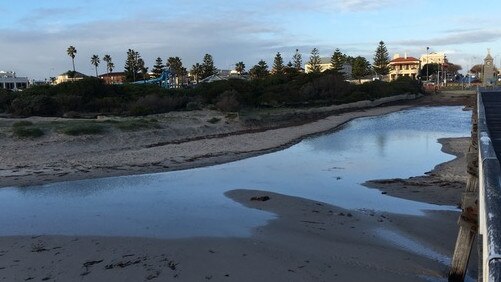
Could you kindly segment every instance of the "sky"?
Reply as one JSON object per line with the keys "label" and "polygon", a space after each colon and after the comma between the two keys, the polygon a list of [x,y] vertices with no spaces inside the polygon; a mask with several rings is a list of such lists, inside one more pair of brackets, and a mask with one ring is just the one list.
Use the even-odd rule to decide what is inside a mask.
{"label": "sky", "polygon": [[[280,52],[285,62],[291,60],[296,48],[300,51],[306,63],[313,48],[318,48],[322,56],[331,56],[336,48],[349,55],[366,57],[371,63],[379,41],[384,41],[391,57],[397,53],[419,58],[429,46],[431,52],[444,52],[450,62],[461,65],[464,71],[474,64],[482,62],[489,47],[497,65],[501,65],[501,28],[497,15],[501,8],[501,1],[427,0],[262,0],[235,1],[225,0],[78,0],[16,0],[0,0],[0,70],[16,72],[18,76],[26,76],[32,79],[42,80],[63,73],[72,68],[71,59],[65,52],[70,45],[75,46],[77,50],[75,61],[77,71],[90,75],[96,73],[89,60],[94,53],[101,58],[106,54],[111,55],[117,71],[123,71],[127,49],[138,51],[151,70],[156,58],[180,57],[188,70],[207,53],[212,55],[218,69],[233,69],[236,62],[243,61],[248,70],[262,58],[271,66],[276,53]],[[99,73],[105,73],[105,65],[101,63]]]}

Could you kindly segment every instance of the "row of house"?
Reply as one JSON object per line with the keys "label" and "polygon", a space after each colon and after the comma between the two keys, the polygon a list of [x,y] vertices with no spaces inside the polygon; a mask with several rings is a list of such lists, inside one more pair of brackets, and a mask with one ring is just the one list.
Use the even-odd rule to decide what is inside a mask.
{"label": "row of house", "polygon": [[[0,71],[0,89],[5,89],[15,91],[19,91],[27,88],[31,85],[49,84],[49,81],[31,81],[26,77],[18,77],[15,72],[9,71]],[[57,76],[51,83],[56,84],[83,79],[88,76],[79,72],[67,72]],[[99,78],[105,81],[105,83],[112,84],[120,84],[125,82],[125,73],[121,72],[114,72],[105,74],[99,76]]]}
{"label": "row of house", "polygon": [[[57,76],[53,82],[54,84],[58,84],[71,81],[80,80],[88,76],[84,74],[79,72],[74,72],[68,71],[70,72],[67,72]],[[110,84],[120,84],[125,82],[125,73],[123,72],[110,72],[112,73],[108,73],[100,75],[99,76],[100,79],[104,80],[105,83]]]}
{"label": "row of house", "polygon": [[[387,80],[391,81],[403,76],[410,77],[414,79],[418,78],[422,68],[428,64],[432,64],[447,65],[447,60],[445,54],[432,52],[433,53],[423,54],[419,59],[411,56],[395,54],[389,64],[389,72]],[[23,89],[28,87],[30,83],[27,77],[17,77],[14,72],[8,72],[0,71],[0,88],[12,90]],[[100,75],[98,77],[108,84],[120,84],[125,82],[125,73],[121,72],[113,72]],[[56,77],[52,83],[57,84],[82,79],[87,76],[79,72],[66,72]],[[322,72],[332,68],[331,62],[330,58],[325,58],[320,59],[320,65]],[[233,76],[230,70],[219,73],[209,79],[216,80],[226,79]],[[351,79],[352,66],[348,64],[343,64],[342,72],[347,79]],[[312,68],[309,64],[305,64],[305,73],[311,72]],[[378,74],[373,73],[379,78]]]}
{"label": "row of house", "polygon": [[[414,79],[418,78],[421,69],[427,64],[437,64],[442,65],[447,64],[446,54],[442,53],[434,53],[423,54],[419,59],[411,56],[395,54],[389,64],[389,73],[387,79],[391,81],[404,76],[413,78]],[[323,72],[332,68],[330,58],[321,58],[320,67]],[[350,79],[352,70],[351,66],[344,63],[342,72],[348,80]],[[305,68],[306,73],[311,72],[311,66],[306,63]]]}

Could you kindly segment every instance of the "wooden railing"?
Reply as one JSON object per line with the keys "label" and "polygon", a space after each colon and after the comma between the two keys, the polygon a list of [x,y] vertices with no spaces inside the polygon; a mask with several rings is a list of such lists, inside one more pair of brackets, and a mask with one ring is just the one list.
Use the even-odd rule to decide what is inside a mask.
{"label": "wooden railing", "polygon": [[459,221],[460,228],[453,257],[449,281],[463,281],[464,279],[475,235],[479,233],[479,280],[488,281],[501,281],[501,167],[498,157],[501,153],[501,90],[477,89],[477,110],[473,112],[472,121],[472,139],[467,158],[469,178],[462,204],[462,211]]}
{"label": "wooden railing", "polygon": [[501,141],[500,137],[501,129],[501,91],[480,90],[478,94],[478,135],[479,159],[479,232],[482,236],[482,269],[484,281],[501,281],[501,169],[496,150],[501,150],[501,146],[495,146]]}

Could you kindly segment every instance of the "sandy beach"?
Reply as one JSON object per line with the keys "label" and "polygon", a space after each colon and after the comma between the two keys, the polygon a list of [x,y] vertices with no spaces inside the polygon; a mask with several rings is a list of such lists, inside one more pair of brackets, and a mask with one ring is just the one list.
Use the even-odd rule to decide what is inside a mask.
{"label": "sandy beach", "polygon": [[[0,239],[0,279],[7,281],[145,281],[157,279],[157,281],[203,281],[207,280],[222,281],[423,281],[431,278],[443,280],[447,272],[448,257],[454,241],[457,214],[453,212],[436,213],[421,217],[413,217],[371,212],[364,213],[345,210],[314,201],[259,191],[239,190],[230,192],[226,195],[249,207],[271,211],[278,214],[279,218],[262,227],[257,228],[251,238],[198,238],[167,240],[140,238],[43,236],[23,237],[5,237]],[[252,196],[267,195],[271,199],[265,202],[248,201]],[[413,242],[420,247],[415,249],[407,241]],[[429,249],[429,253],[422,253],[422,248]]]}
{"label": "sandy beach", "polygon": [[[320,202],[265,191],[245,190],[234,190],[226,193],[227,197],[247,207],[275,213],[277,217],[266,225],[256,228],[249,238],[199,238],[169,239],[75,236],[50,236],[44,235],[0,237],[0,281],[285,281],[445,281],[456,236],[458,212],[429,212],[424,216],[406,216],[370,211],[357,211],[347,210]],[[302,138],[332,130],[344,123],[358,117],[379,115],[417,106],[452,105],[472,106],[473,97],[471,93],[443,93],[439,95],[384,106],[350,111],[326,109],[301,122],[290,124],[278,121],[257,124],[229,118],[216,112],[206,111],[167,114],[155,117],[162,123],[162,129],[154,129],[137,132],[114,132],[101,136],[87,136],[67,137],[54,133],[37,140],[17,140],[9,136],[7,127],[16,120],[0,120],[5,126],[0,131],[1,140],[0,187],[31,185],[70,180],[173,170],[221,163],[281,149],[297,142]],[[388,195],[436,204],[457,205],[466,177],[464,156],[469,144],[469,138],[440,139],[443,151],[456,156],[455,160],[439,165],[426,175],[404,179],[376,180],[368,182],[367,186],[379,189]],[[222,120],[216,125],[205,122],[215,116]],[[251,198],[269,196],[267,201],[255,201]],[[475,269],[475,258],[471,258],[470,269]],[[295,113],[301,119],[304,113]],[[36,122],[45,121],[40,117]]]}
{"label": "sandy beach", "polygon": [[[346,105],[309,109],[298,109],[267,111],[258,115],[231,117],[216,111],[174,112],[150,117],[158,121],[158,128],[148,128],[137,131],[121,131],[113,129],[102,135],[67,136],[51,130],[38,139],[20,139],[12,136],[11,129],[13,124],[20,121],[28,121],[45,126],[55,123],[73,121],[69,119],[33,117],[26,119],[14,119],[0,118],[0,187],[35,185],[47,183],[113,176],[169,171],[210,165],[227,162],[279,150],[296,143],[305,137],[334,130],[343,124],[355,118],[380,115],[397,111],[414,106],[451,105],[465,105],[472,102],[471,92],[465,94],[446,94],[402,101],[381,107],[371,107],[371,102],[360,102]],[[110,119],[121,120],[120,118],[102,117],[98,121],[105,121]],[[211,119],[218,119],[218,123],[210,123]]]}

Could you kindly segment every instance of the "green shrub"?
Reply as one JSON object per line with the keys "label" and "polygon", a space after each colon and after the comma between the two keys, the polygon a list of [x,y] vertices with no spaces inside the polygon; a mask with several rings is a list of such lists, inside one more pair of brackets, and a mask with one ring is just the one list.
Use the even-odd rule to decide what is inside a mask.
{"label": "green shrub", "polygon": [[331,72],[315,74],[300,74],[274,75],[254,80],[232,79],[200,84],[195,88],[185,89],[164,89],[156,85],[135,84],[107,85],[95,78],[87,78],[54,86],[45,85],[31,87],[19,93],[14,93],[0,90],[0,112],[6,112],[16,116],[83,116],[105,114],[141,116],[178,110],[194,110],[199,109],[203,106],[214,107],[222,111],[235,111],[246,108],[265,107],[282,107],[328,105],[356,101],[360,99],[373,99],[406,93],[418,93],[422,90],[418,81],[407,78],[401,78],[389,83],[380,81],[376,81],[360,85],[354,85],[346,82],[342,76]]}
{"label": "green shrub", "polygon": [[23,91],[23,94],[21,94],[13,100],[10,106],[10,112],[15,115],[22,116],[53,116],[58,115],[59,111],[59,105],[52,97],[45,95],[39,95],[33,96],[25,95]]}
{"label": "green shrub", "polygon": [[206,121],[212,124],[219,123],[217,122],[221,121],[221,119],[216,117],[214,117]]}
{"label": "green shrub", "polygon": [[9,107],[10,103],[11,104],[15,97],[13,93],[4,89],[1,89],[0,87],[0,112],[4,112],[8,111]]}
{"label": "green shrub", "polygon": [[238,92],[234,90],[230,90],[222,93],[218,98],[218,100],[216,104],[215,103],[216,107],[217,108],[221,111],[226,112],[234,112],[239,111],[240,107],[240,104],[237,98]]}
{"label": "green shrub", "polygon": [[100,134],[104,133],[104,127],[101,125],[93,123],[75,123],[71,124],[68,124],[59,131],[64,134],[73,136],[86,135],[93,135]]}
{"label": "green shrub", "polygon": [[20,121],[16,122],[11,126],[16,127],[20,127],[31,126],[34,124],[30,121]]}
{"label": "green shrub", "polygon": [[228,119],[232,120],[237,118],[239,117],[239,113],[231,112],[227,113],[226,113],[225,117]]}
{"label": "green shrub", "polygon": [[170,111],[184,109],[189,100],[186,96],[182,95],[172,95],[150,94],[143,97],[140,97],[129,105],[129,112],[132,114],[130,115],[139,116],[151,114],[168,112]]}
{"label": "green shrub", "polygon": [[420,82],[409,77],[399,77],[399,78],[389,83],[390,88],[393,95],[408,93],[416,94],[421,92],[421,87]]}
{"label": "green shrub", "polygon": [[186,105],[186,110],[189,111],[200,110],[201,108],[201,107],[200,103],[196,102],[188,102]]}
{"label": "green shrub", "polygon": [[14,135],[19,138],[36,138],[40,137],[44,135],[44,133],[40,128],[34,127],[16,126],[18,127],[13,127],[12,130]]}

